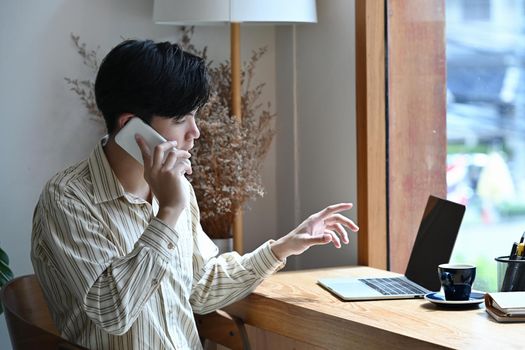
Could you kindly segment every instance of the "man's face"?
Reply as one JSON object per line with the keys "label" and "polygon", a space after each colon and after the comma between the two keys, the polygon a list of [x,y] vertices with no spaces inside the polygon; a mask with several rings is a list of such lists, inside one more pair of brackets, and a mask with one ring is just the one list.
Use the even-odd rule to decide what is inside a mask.
{"label": "man's face", "polygon": [[177,145],[176,148],[187,151],[194,147],[194,140],[200,136],[199,130],[195,122],[195,115],[196,111],[194,111],[179,119],[171,118],[167,118],[155,116],[151,119],[151,126],[160,134],[169,141],[177,141]]}

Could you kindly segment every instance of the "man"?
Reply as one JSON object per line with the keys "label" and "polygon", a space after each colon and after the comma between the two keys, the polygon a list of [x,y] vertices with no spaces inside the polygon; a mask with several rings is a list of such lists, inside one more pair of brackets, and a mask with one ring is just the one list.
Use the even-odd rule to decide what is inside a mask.
{"label": "man", "polygon": [[[344,203],[331,206],[312,216],[279,240],[266,242],[253,252],[241,256],[234,252],[217,256],[217,248],[200,228],[198,207],[192,187],[183,175],[191,173],[190,150],[200,134],[194,119],[197,109],[206,102],[209,92],[208,76],[202,59],[183,51],[177,44],[129,40],[115,47],[102,62],[96,79],[95,90],[97,104],[104,116],[109,134],[95,148],[89,158],[57,174],[46,184],[35,210],[31,254],[34,270],[40,281],[58,329],[67,339],[92,349],[193,349],[201,347],[192,313],[208,313],[247,295],[266,277],[283,267],[287,256],[301,253],[313,245],[332,242],[337,247],[349,242],[344,226],[357,231],[357,225],[337,212],[351,208],[352,204]],[[144,167],[115,143],[115,135],[133,117],[141,118],[169,141],[150,149],[138,134],[136,138],[144,160]]]}

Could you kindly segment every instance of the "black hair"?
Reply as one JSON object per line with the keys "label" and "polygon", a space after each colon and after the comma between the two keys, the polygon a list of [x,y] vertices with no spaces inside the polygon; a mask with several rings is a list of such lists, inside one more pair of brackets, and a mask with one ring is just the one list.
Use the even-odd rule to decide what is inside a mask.
{"label": "black hair", "polygon": [[111,50],[101,63],[95,83],[95,95],[97,106],[102,113],[109,133],[115,131],[118,117],[123,113],[131,113],[150,123],[152,117],[156,116],[180,118],[205,104],[208,100],[210,87],[206,64],[203,59],[185,51],[177,44],[167,42],[155,43],[150,40],[126,40]]}

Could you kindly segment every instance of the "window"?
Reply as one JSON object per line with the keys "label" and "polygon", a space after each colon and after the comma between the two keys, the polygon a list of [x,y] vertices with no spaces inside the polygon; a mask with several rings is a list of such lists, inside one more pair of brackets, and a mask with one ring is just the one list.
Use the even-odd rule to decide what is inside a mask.
{"label": "window", "polygon": [[[490,0],[462,0],[462,16],[465,21],[485,21],[490,19],[491,9],[491,5]],[[453,1],[448,0],[447,5]]]}
{"label": "window", "polygon": [[[453,5],[454,1],[446,1],[447,80],[447,190],[449,199],[466,204],[467,209],[452,259],[459,262],[472,262],[478,266],[475,288],[487,291],[497,290],[495,257],[509,254],[513,242],[519,239],[525,228],[525,49],[525,19],[523,11],[525,0],[509,1],[494,1],[478,0],[462,0],[463,17],[454,12],[461,9]],[[464,22],[473,19],[486,19],[486,22]]]}
{"label": "window", "polygon": [[[369,204],[368,223],[380,222],[385,216],[388,221],[388,269],[404,273],[428,193],[467,204],[467,211],[451,259],[456,262],[472,262],[478,266],[475,288],[488,291],[498,290],[495,257],[508,255],[513,242],[519,239],[525,228],[525,45],[525,0],[496,0],[489,2],[489,20],[465,23],[462,0],[388,0],[385,19],[387,43],[367,38],[366,44],[356,50],[364,55],[364,48],[386,48],[388,78],[386,143],[387,147],[387,181],[388,204],[386,215],[375,215],[374,206]],[[374,263],[372,252],[377,251],[384,238],[371,234],[382,230],[366,230],[364,249],[367,258]],[[358,188],[378,204],[383,193],[372,194],[378,181],[364,181],[361,175]],[[371,120],[369,106],[382,97],[374,94],[374,99],[367,99],[361,103],[363,113],[357,112],[358,119]],[[373,75],[364,80],[362,89],[371,94],[383,86],[380,79],[373,79]],[[384,126],[380,123],[369,123],[359,134],[378,134]],[[380,72],[383,68],[382,61],[363,61],[371,72]],[[365,16],[356,16],[356,21],[377,14],[381,15],[382,11],[371,11]],[[371,168],[369,163],[359,161],[357,165]],[[369,1],[361,0],[356,4],[368,5]],[[368,161],[373,158],[374,152],[368,152]],[[373,173],[381,173],[380,167],[375,167]]]}

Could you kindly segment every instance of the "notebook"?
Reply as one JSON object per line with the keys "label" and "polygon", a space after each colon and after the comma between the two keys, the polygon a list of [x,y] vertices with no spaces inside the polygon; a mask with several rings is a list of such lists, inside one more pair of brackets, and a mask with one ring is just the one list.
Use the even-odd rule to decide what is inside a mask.
{"label": "notebook", "polygon": [[433,196],[429,196],[412,250],[404,276],[374,278],[373,276],[357,278],[329,278],[317,280],[320,285],[344,300],[369,300],[388,299],[421,298],[431,291],[439,291],[440,285],[437,270],[438,265],[449,261],[465,211],[465,206],[457,203]]}

